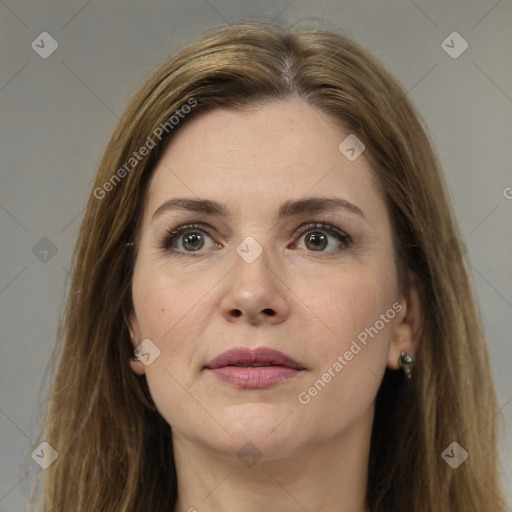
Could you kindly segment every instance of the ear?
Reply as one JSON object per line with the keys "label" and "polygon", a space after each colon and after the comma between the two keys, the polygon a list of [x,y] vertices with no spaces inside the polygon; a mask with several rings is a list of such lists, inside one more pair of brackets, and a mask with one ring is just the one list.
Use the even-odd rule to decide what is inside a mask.
{"label": "ear", "polygon": [[[128,317],[128,324],[134,337],[131,338],[131,343],[134,348],[141,343],[140,331],[137,319],[135,314],[132,310]],[[132,357],[130,357],[129,364],[131,370],[138,375],[145,375],[145,366],[139,361],[133,360],[133,351],[132,353]]]}
{"label": "ear", "polygon": [[413,356],[416,357],[418,351],[421,334],[422,320],[422,309],[418,283],[418,279],[413,279],[411,284],[406,292],[399,297],[398,303],[402,306],[400,310],[396,309],[398,312],[393,322],[391,341],[389,348],[387,363],[388,368],[395,370],[400,369],[399,360],[402,350],[406,351]]}

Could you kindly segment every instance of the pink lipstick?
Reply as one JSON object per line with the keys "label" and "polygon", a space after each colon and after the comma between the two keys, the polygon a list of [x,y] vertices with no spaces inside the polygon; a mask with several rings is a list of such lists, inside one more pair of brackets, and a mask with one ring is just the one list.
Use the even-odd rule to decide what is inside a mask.
{"label": "pink lipstick", "polygon": [[211,371],[215,376],[224,381],[244,389],[260,389],[272,386],[278,383],[296,378],[304,372],[305,368],[291,357],[274,349],[267,347],[262,347],[252,350],[245,347],[236,347],[221,354],[206,364],[205,369]]}

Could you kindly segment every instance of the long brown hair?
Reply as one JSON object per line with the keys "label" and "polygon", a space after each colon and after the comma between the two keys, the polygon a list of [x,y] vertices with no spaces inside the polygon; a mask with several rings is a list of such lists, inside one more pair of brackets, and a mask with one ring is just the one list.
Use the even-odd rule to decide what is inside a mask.
{"label": "long brown hair", "polygon": [[[165,62],[133,97],[111,137],[98,170],[73,255],[70,288],[53,358],[58,364],[37,444],[44,439],[58,452],[58,458],[44,473],[43,511],[146,512],[170,511],[175,503],[177,488],[170,427],[154,407],[144,376],[136,376],[127,365],[133,349],[125,321],[131,309],[131,282],[137,244],[127,245],[137,239],[149,178],[169,140],[182,125],[201,113],[214,108],[245,109],[264,102],[298,97],[336,119],[366,144],[366,155],[386,194],[393,227],[397,267],[401,285],[406,288],[412,275],[419,281],[422,304],[422,335],[413,379],[407,382],[401,372],[387,370],[378,392],[371,441],[367,499],[371,512],[505,511],[498,469],[497,403],[484,337],[473,299],[443,176],[417,112],[398,83],[364,49],[335,31],[311,28],[285,29],[271,22],[245,20],[210,32]],[[470,456],[455,470],[445,461],[441,453],[453,442],[459,443]],[[150,150],[136,162],[129,159],[143,146],[148,147],[148,136],[154,141]],[[176,124],[168,120],[186,105],[192,105]]]}

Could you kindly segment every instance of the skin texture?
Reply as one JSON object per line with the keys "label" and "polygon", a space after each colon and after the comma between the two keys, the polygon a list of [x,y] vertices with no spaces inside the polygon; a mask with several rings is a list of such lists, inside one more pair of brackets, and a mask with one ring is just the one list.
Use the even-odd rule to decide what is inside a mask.
{"label": "skin texture", "polygon": [[[390,221],[381,190],[364,154],[350,162],[337,147],[349,134],[328,117],[300,100],[270,103],[246,112],[214,110],[183,125],[167,148],[150,181],[132,287],[134,310],[130,319],[136,345],[148,338],[160,349],[160,354],[149,366],[130,360],[132,371],[146,375],[151,394],[160,413],[172,427],[179,490],[175,511],[260,511],[263,499],[267,510],[294,511],[365,511],[366,474],[375,397],[386,367],[397,369],[401,349],[416,354],[420,311],[417,291],[399,294],[393,251]],[[263,389],[241,389],[222,381],[203,367],[210,359],[235,346],[275,348],[293,357],[306,368],[297,378]],[[366,218],[342,209],[327,213],[302,214],[276,222],[274,212],[284,201],[314,197],[339,197],[357,206]],[[305,404],[297,400],[350,348],[353,341],[398,302],[402,309],[374,335],[340,371],[331,371],[331,380]],[[152,222],[151,215],[162,203],[174,197],[203,198],[225,203],[232,213],[228,218],[183,211],[166,211]],[[160,245],[168,230],[190,223],[212,226],[200,251],[187,251],[182,232],[173,243],[180,256]],[[351,236],[352,245],[336,250],[342,243],[322,228],[297,228],[309,222],[328,222]],[[235,249],[250,235],[264,250],[251,264],[244,260]],[[240,460],[236,454],[248,441],[250,454],[261,457],[255,465]],[[309,240],[310,234],[326,234],[328,244],[319,252]]]}

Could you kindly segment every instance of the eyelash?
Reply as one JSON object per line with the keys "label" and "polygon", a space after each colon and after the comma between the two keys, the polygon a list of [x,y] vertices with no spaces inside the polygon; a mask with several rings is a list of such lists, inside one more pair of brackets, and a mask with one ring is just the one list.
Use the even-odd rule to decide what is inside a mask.
{"label": "eyelash", "polygon": [[[313,231],[318,228],[337,238],[341,245],[340,247],[331,251],[317,251],[320,253],[331,252],[336,253],[348,248],[352,245],[352,241],[351,237],[341,230],[332,225],[322,222],[303,225],[293,233],[293,237],[301,237],[308,233]],[[170,247],[171,243],[183,233],[188,231],[195,230],[202,232],[213,238],[210,232],[205,226],[197,224],[189,224],[180,226],[173,230],[167,230],[165,235],[160,241],[161,248],[180,255],[189,254],[193,256],[200,255],[199,251],[197,255],[192,251],[182,251]],[[313,253],[316,251],[307,251]]]}

